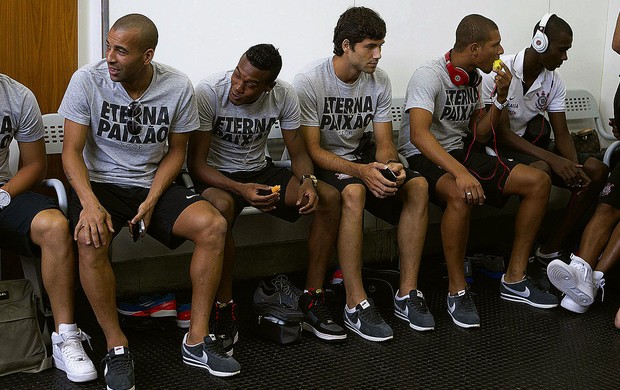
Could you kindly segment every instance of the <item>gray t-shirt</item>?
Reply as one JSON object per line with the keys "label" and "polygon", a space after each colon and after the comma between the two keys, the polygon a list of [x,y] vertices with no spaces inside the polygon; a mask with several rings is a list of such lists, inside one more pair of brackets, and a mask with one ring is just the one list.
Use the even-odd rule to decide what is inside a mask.
{"label": "gray t-shirt", "polygon": [[261,169],[267,166],[265,155],[265,147],[269,133],[278,120],[283,131],[295,131],[299,128],[300,122],[299,104],[297,96],[291,85],[277,78],[275,87],[268,93],[263,93],[255,103],[236,106],[229,101],[232,70],[213,75],[201,81],[196,87],[196,96],[200,121],[200,131],[212,131],[212,136],[208,158],[208,163],[213,167],[224,172],[253,171]]}
{"label": "gray t-shirt", "polygon": [[392,118],[390,109],[392,97],[391,84],[387,73],[378,67],[373,74],[362,73],[354,83],[350,84],[344,83],[336,76],[331,57],[318,60],[310,64],[299,74],[295,78],[293,84],[299,96],[301,112],[301,126],[318,126],[320,130],[320,144],[322,148],[350,161],[358,159],[352,152],[357,148],[365,130],[372,123],[391,122]]}
{"label": "gray t-shirt", "polygon": [[463,138],[470,133],[469,126],[470,117],[475,110],[483,107],[480,97],[480,87],[460,86],[455,86],[450,79],[444,57],[431,61],[416,70],[409,81],[405,97],[404,113],[399,134],[398,151],[406,157],[421,153],[410,141],[410,123],[408,111],[413,108],[420,108],[432,112],[433,116],[430,130],[445,150],[450,151],[463,148]]}
{"label": "gray t-shirt", "polygon": [[198,116],[193,87],[187,76],[175,69],[165,65],[152,62],[154,72],[150,85],[138,101],[142,112],[134,119],[141,124],[139,135],[131,135],[127,129],[127,122],[132,119],[128,107],[133,101],[120,82],[111,81],[106,62],[103,60],[96,63],[84,66],[74,73],[58,112],[68,119],[79,124],[90,126],[83,154],[90,179],[95,182],[150,188],[158,166],[167,151],[167,141],[169,132],[180,133],[196,130],[199,126]]}
{"label": "gray t-shirt", "polygon": [[34,142],[44,137],[44,128],[39,107],[34,94],[25,86],[3,74],[0,74],[0,183],[5,183],[9,181],[11,176],[9,169],[9,149],[13,138],[20,142]]}

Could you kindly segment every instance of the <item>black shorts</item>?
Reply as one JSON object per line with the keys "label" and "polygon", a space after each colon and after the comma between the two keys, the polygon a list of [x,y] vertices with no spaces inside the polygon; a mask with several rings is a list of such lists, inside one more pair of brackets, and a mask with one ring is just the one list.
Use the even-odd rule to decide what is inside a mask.
{"label": "black shorts", "polygon": [[[523,153],[507,148],[498,148],[498,153],[502,158],[511,159],[525,165],[530,165],[537,161],[541,161],[539,158]],[[551,176],[552,184],[557,187],[571,189],[571,188],[567,186],[564,180],[558,174],[551,170]],[[592,158],[585,154],[578,154],[578,160],[579,164],[584,164],[587,159]]]}
{"label": "black shorts", "polygon": [[[299,208],[295,206],[287,206],[285,201],[287,188],[290,181],[294,176],[292,172],[286,168],[275,167],[271,163],[266,167],[256,171],[245,171],[229,172],[219,171],[224,175],[232,180],[242,183],[253,183],[267,185],[271,186],[280,185],[280,199],[276,204],[276,208],[266,213],[274,216],[289,222],[295,222],[302,216],[299,212]],[[243,197],[235,193],[227,191],[232,197],[235,203],[235,218],[242,212],[243,208],[250,205]],[[202,194],[203,191],[210,187],[202,182],[195,185],[196,192]]]}
{"label": "black shorts", "polygon": [[[467,158],[465,151],[461,149],[449,151],[449,154],[466,167],[471,174],[479,181],[484,191],[486,198],[485,203],[500,208],[504,206],[509,197],[503,194],[503,190],[505,186],[511,170],[519,163],[515,161],[503,158],[501,160],[494,156],[490,156],[485,153],[477,151],[472,151]],[[443,201],[436,196],[436,185],[440,178],[448,173],[421,154],[417,154],[407,158],[409,166],[421,173],[427,180],[429,184],[429,188],[430,198],[432,202],[443,207],[445,205]]]}
{"label": "black shorts", "polygon": [[[341,173],[319,169],[315,169],[315,173],[318,179],[334,187],[341,192],[349,185],[354,184],[362,184],[366,189],[366,196],[365,209],[375,216],[393,225],[398,225],[402,208],[402,204],[398,196],[390,196],[382,199],[374,196],[361,179]],[[423,176],[409,168],[405,168],[406,177],[403,184],[414,178]],[[365,163],[362,160],[354,162],[361,163]]]}
{"label": "black shorts", "polygon": [[13,198],[10,204],[0,212],[0,247],[7,250],[26,256],[40,256],[40,248],[31,241],[29,234],[32,222],[36,215],[45,210],[50,209],[58,209],[58,204],[56,200],[40,194],[32,192],[25,192]]}
{"label": "black shorts", "polygon": [[[155,206],[150,224],[147,229],[147,233],[169,248],[174,249],[181,245],[186,239],[172,234],[172,229],[179,215],[193,203],[206,200],[191,190],[173,183],[162,195]],[[92,189],[101,204],[107,211],[111,215],[114,229],[116,235],[123,227],[128,226],[128,222],[136,215],[139,206],[146,198],[150,189],[139,187],[127,187],[104,183],[91,182]],[[74,229],[82,210],[81,204],[75,191],[71,188],[69,204],[69,216],[72,229]]]}
{"label": "black shorts", "polygon": [[618,164],[612,171],[609,177],[605,186],[602,190],[600,196],[599,203],[604,203],[609,205],[619,210],[620,210],[620,164]]}

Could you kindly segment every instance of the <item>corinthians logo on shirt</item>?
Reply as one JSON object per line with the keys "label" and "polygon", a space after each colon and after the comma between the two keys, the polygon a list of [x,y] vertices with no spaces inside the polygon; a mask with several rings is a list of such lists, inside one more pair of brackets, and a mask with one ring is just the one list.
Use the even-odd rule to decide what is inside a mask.
{"label": "corinthians logo on shirt", "polygon": [[373,114],[374,110],[371,96],[363,96],[354,98],[342,97],[329,97],[324,98],[323,110],[320,121],[320,129],[332,131],[336,131],[341,135],[350,134],[352,130],[363,128],[369,125],[374,116]]}
{"label": "corinthians logo on shirt", "polygon": [[10,144],[13,138],[13,129],[11,120],[9,116],[4,116],[2,120],[0,131],[0,148],[2,149],[7,148]]}
{"label": "corinthians logo on shirt", "polygon": [[219,116],[214,120],[213,134],[225,141],[241,146],[251,145],[251,143],[259,140],[268,135],[272,127],[277,121],[277,117],[265,118],[246,118]]}
{"label": "corinthians logo on shirt", "polygon": [[471,116],[475,108],[475,104],[478,99],[478,90],[475,88],[467,88],[463,89],[450,89],[446,90],[446,100],[440,119],[454,121],[461,121],[468,120]]}
{"label": "corinthians logo on shirt", "polygon": [[[100,113],[100,118],[98,128],[96,134],[98,136],[123,142],[141,144],[152,144],[165,142],[167,138],[170,126],[170,117],[166,106],[159,107],[147,106],[142,106],[142,114],[133,119],[129,114],[128,106],[120,105],[103,101]],[[138,124],[140,130],[139,134],[135,135],[130,134],[127,128],[127,122],[134,119]]]}

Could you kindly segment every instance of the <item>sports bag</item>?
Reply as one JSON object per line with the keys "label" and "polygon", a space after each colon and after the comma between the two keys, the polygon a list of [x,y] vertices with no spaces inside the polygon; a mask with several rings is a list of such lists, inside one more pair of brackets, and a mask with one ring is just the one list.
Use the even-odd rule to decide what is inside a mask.
{"label": "sports bag", "polygon": [[34,294],[32,286],[28,280],[12,280],[0,281],[0,376],[18,372],[36,373],[51,367],[53,358],[47,354],[46,342],[49,338],[49,332],[45,324],[45,317],[39,308],[38,301]]}

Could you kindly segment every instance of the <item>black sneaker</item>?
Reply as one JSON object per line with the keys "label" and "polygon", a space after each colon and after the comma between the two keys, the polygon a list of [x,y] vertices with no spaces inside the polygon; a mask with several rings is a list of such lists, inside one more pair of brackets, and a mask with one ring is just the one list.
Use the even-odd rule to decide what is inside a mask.
{"label": "black sneaker", "polygon": [[299,299],[299,309],[304,313],[304,321],[302,325],[303,329],[311,332],[319,338],[326,341],[340,341],[346,339],[346,332],[341,326],[334,322],[325,304],[325,293],[320,288],[316,290],[302,294]]}
{"label": "black sneaker", "polygon": [[394,313],[397,318],[407,321],[412,329],[419,331],[433,330],[435,325],[434,319],[427,306],[423,295],[420,290],[411,290],[405,299],[397,299],[399,292],[398,290],[394,298]]}
{"label": "black sneaker", "polygon": [[372,341],[385,341],[393,338],[393,332],[389,325],[383,320],[372,300],[370,298],[357,304],[353,313],[348,313],[346,304],[344,311],[344,323],[346,327],[363,338]]}
{"label": "black sneaker", "polygon": [[539,261],[535,255],[529,258],[528,264],[526,270],[527,275],[529,275],[532,281],[540,290],[547,291],[551,291],[552,286],[547,275],[547,270],[546,266],[543,266],[541,261]]}
{"label": "black sneaker", "polygon": [[500,295],[502,299],[516,302],[525,303],[531,306],[544,309],[553,308],[558,305],[558,300],[556,296],[539,288],[533,283],[529,277],[526,277],[518,283],[505,283],[505,276],[503,274],[500,285]]}
{"label": "black sneaker", "polygon": [[205,337],[204,342],[194,346],[188,346],[186,343],[188,335],[187,332],[183,339],[181,352],[184,363],[192,366],[207,369],[211,375],[219,377],[229,377],[240,373],[240,365],[234,358],[227,355],[224,351],[221,340],[217,338],[212,334]]}
{"label": "black sneaker", "polygon": [[237,311],[235,302],[229,302],[223,306],[217,302],[214,305],[212,316],[213,315],[214,320],[211,325],[211,330],[222,343],[224,350],[228,356],[232,356],[234,345],[238,342],[239,334],[237,324]]}
{"label": "black sneaker", "polygon": [[454,296],[448,294],[447,299],[448,312],[455,324],[463,328],[480,327],[480,318],[474,302],[469,291],[465,290],[461,290]]}
{"label": "black sneaker", "polygon": [[134,366],[132,356],[127,347],[119,346],[110,349],[102,361],[102,367],[106,384],[108,390],[135,390],[134,373]]}

